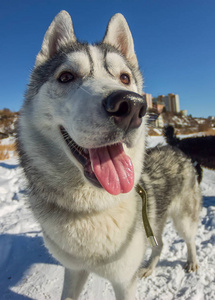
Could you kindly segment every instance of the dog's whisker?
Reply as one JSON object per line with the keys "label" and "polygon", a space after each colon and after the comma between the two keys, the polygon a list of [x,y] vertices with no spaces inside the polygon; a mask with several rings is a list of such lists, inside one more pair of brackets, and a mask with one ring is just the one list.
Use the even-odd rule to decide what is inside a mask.
{"label": "dog's whisker", "polygon": [[76,85],[82,90],[89,95],[92,96],[93,94],[88,91],[84,88],[82,87],[84,86],[79,85],[75,82]]}

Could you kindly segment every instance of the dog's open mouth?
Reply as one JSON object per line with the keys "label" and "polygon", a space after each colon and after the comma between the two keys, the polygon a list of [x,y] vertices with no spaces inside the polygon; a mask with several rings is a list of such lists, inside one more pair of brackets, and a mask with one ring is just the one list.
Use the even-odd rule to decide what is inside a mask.
{"label": "dog's open mouth", "polygon": [[125,154],[122,143],[96,148],[89,149],[83,148],[76,144],[63,126],[60,126],[60,131],[64,139],[72,154],[76,159],[83,167],[85,177],[92,183],[98,187],[102,187],[111,194],[116,195],[129,192],[133,188],[134,182],[134,176],[133,165],[131,159]]}

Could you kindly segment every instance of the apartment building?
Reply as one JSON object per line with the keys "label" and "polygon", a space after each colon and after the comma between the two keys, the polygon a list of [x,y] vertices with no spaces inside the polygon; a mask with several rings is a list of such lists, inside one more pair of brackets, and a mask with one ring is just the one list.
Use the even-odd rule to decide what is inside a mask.
{"label": "apartment building", "polygon": [[145,97],[146,102],[147,104],[147,108],[152,108],[153,107],[153,103],[152,98],[153,100],[152,94],[149,94],[143,93],[142,96]]}
{"label": "apartment building", "polygon": [[179,95],[171,93],[170,92],[167,96],[163,95],[159,95],[158,97],[154,98],[153,99],[153,105],[159,112],[161,108],[161,106],[162,104],[164,108],[165,106],[166,111],[171,112],[177,113],[180,112],[180,106]]}

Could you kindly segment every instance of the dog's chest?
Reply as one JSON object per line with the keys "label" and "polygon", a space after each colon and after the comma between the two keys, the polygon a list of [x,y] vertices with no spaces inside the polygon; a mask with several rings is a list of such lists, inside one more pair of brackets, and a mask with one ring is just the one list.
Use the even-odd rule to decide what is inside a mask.
{"label": "dog's chest", "polygon": [[[45,233],[59,246],[66,252],[70,254],[74,257],[83,261],[89,261],[97,263],[102,261],[103,262],[109,260],[122,251],[125,245],[129,240],[131,233],[135,226],[135,205],[132,205],[129,209],[126,207],[121,207],[112,211],[99,214],[75,218],[71,217],[63,218],[63,216],[52,224],[49,221],[49,226],[43,226]],[[53,228],[55,229],[53,233]]]}

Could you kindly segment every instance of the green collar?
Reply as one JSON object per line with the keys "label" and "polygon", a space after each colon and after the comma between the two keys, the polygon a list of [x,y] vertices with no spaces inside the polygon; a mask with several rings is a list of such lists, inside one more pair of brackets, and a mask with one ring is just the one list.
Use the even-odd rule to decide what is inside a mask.
{"label": "green collar", "polygon": [[142,200],[142,217],[145,230],[147,238],[148,238],[149,243],[151,247],[155,247],[159,245],[158,244],[156,237],[154,235],[148,219],[147,212],[147,194],[145,190],[138,184],[137,183],[136,190],[137,192],[140,196]]}

